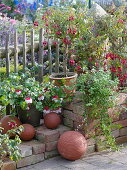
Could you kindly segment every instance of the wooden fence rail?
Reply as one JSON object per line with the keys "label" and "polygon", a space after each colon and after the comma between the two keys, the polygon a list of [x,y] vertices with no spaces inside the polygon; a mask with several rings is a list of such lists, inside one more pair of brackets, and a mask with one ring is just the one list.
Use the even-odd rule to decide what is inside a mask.
{"label": "wooden fence rail", "polygon": [[[38,59],[38,63],[39,67],[38,74],[39,81],[42,82],[44,73],[44,47],[43,43],[45,39],[44,34],[44,29],[41,28],[39,31],[39,42],[35,42],[34,39],[34,31],[32,28],[30,37],[30,43],[26,43],[26,31],[23,31],[22,38],[23,36],[23,44],[18,44],[18,35],[17,30],[14,34],[14,43],[13,47],[11,46],[9,46],[9,34],[7,34],[6,40],[6,44],[5,48],[0,48],[1,54],[0,52],[1,58],[7,57],[6,58],[6,71],[8,77],[10,73],[10,56],[14,55],[14,72],[18,72],[19,61],[18,60],[19,55],[21,52],[22,50],[22,57],[21,55],[23,62],[23,69],[24,73],[26,71],[27,63],[27,53],[29,50],[31,57],[31,66],[35,66],[35,51],[37,48],[39,52]],[[53,73],[52,72],[53,66],[52,59],[53,61],[52,54],[52,40],[48,38],[47,40],[48,46],[47,44],[48,56],[49,68],[48,66],[49,74]],[[59,40],[57,40],[57,43],[55,51],[56,54],[55,59],[55,72],[59,72]]]}

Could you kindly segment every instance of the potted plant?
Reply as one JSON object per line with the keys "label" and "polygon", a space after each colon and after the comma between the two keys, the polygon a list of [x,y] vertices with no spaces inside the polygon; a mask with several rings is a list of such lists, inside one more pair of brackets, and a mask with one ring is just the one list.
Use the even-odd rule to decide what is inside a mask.
{"label": "potted plant", "polygon": [[[6,159],[7,155],[11,160],[18,161],[21,157],[20,151],[18,147],[18,146],[21,142],[21,141],[18,135],[23,131],[23,127],[21,126],[17,127],[13,128],[15,129],[8,130],[6,134],[2,134],[3,128],[0,127],[0,168],[2,168],[3,163],[5,157]],[[17,134],[14,139],[10,139],[10,134],[11,134],[13,133]],[[11,123],[10,125],[12,125]]]}
{"label": "potted plant", "polygon": [[10,104],[11,108],[11,114],[18,114],[19,117],[22,123],[29,123],[33,125],[34,126],[38,126],[40,123],[41,114],[40,111],[42,111],[43,107],[42,103],[39,99],[39,95],[43,95],[43,90],[42,85],[40,85],[38,81],[35,80],[35,78],[31,78],[28,74],[21,73],[21,74],[16,73],[12,73],[8,78],[4,79],[1,83],[0,104],[1,103],[2,105],[6,105]]}

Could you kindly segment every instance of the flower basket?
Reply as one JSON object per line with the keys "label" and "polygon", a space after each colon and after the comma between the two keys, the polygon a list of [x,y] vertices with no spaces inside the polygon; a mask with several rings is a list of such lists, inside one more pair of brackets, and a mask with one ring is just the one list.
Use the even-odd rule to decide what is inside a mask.
{"label": "flower basket", "polygon": [[41,113],[41,112],[37,110],[35,106],[31,105],[29,109],[30,110],[24,110],[20,107],[17,107],[18,115],[19,118],[22,123],[26,123],[30,124],[35,127],[36,127],[40,125]]}

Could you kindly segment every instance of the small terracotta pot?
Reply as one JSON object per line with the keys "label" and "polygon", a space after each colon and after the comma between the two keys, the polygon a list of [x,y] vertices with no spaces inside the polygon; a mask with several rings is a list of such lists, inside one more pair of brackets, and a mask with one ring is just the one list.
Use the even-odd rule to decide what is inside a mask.
{"label": "small terracotta pot", "polygon": [[9,115],[5,116],[0,120],[1,125],[0,123],[0,127],[4,128],[4,131],[3,129],[2,134],[4,134],[9,130],[13,129],[13,127],[9,126],[9,123],[7,122],[14,122],[18,125],[16,127],[20,126],[22,124],[18,118],[17,117],[13,117]]}
{"label": "small terracotta pot", "polygon": [[58,126],[61,122],[60,116],[58,114],[54,113],[50,113],[44,116],[44,123],[46,127],[50,129],[57,128]]}
{"label": "small terracotta pot", "polygon": [[87,149],[87,142],[85,138],[81,133],[74,131],[66,131],[68,132],[64,132],[60,137],[58,141],[58,145],[57,145],[59,153],[62,154],[60,155],[66,159],[71,160],[76,160],[81,158],[85,153]]}
{"label": "small terracotta pot", "polygon": [[20,134],[20,138],[25,141],[31,140],[33,138],[35,134],[35,130],[33,126],[29,124],[22,124],[22,125],[24,128],[23,132]]}

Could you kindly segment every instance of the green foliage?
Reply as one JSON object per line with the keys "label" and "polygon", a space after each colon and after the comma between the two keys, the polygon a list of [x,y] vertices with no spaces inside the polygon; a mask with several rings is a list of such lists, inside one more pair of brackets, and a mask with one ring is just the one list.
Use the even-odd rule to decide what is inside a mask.
{"label": "green foliage", "polygon": [[[22,158],[21,157],[20,151],[18,147],[18,146],[21,142],[21,141],[18,135],[23,131],[23,126],[19,126],[19,127],[14,128],[16,129],[8,130],[6,134],[2,134],[3,128],[0,127],[0,161],[1,159],[0,165],[0,169],[2,166],[2,162],[3,158],[7,156],[8,155],[11,160],[17,161]],[[16,134],[15,138],[14,139],[10,139],[10,134],[13,134],[11,133]]]}
{"label": "green foliage", "polygon": [[106,138],[106,146],[111,148],[114,149],[116,148],[115,141],[113,137],[111,135],[111,129],[116,125],[112,124],[112,120],[109,115],[108,113],[108,109],[111,108],[113,108],[115,105],[116,98],[115,96],[118,82],[116,79],[115,81],[111,80],[111,76],[110,72],[105,73],[105,72],[101,70],[99,71],[92,70],[90,73],[88,71],[86,74],[82,74],[78,79],[78,88],[82,93],[82,98],[84,103],[84,107],[85,111],[83,115],[84,117],[85,122],[84,122],[87,127],[89,123],[95,120],[96,120],[96,123],[94,127],[96,131],[97,134],[104,135]]}

